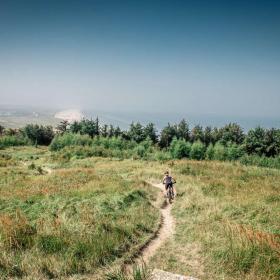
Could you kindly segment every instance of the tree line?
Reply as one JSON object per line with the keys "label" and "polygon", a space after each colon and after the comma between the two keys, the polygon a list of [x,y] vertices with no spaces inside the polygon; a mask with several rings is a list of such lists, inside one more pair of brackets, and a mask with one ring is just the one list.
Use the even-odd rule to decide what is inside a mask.
{"label": "tree line", "polygon": [[110,138],[115,137],[123,139],[127,141],[132,141],[140,143],[148,139],[156,146],[163,150],[168,149],[175,149],[180,150],[179,146],[183,147],[182,150],[187,150],[187,143],[191,144],[196,143],[197,146],[202,145],[205,149],[211,145],[214,146],[218,144],[223,146],[236,145],[248,154],[255,154],[261,156],[273,157],[280,154],[280,129],[271,128],[266,129],[259,126],[249,130],[246,134],[241,126],[236,123],[230,123],[220,128],[208,126],[204,127],[197,125],[191,128],[187,121],[183,119],[177,124],[168,124],[158,133],[154,124],[150,123],[143,125],[139,122],[132,122],[128,129],[124,130],[117,126],[101,124],[98,118],[94,119],[85,119],[71,123],[63,121],[54,129],[50,126],[46,126],[33,124],[29,124],[20,129],[6,129],[0,125],[0,134],[1,138],[9,136],[15,139],[24,139],[29,143],[36,145],[49,145],[55,136],[67,133],[72,133],[76,134],[87,135],[92,138],[97,137],[106,137]]}

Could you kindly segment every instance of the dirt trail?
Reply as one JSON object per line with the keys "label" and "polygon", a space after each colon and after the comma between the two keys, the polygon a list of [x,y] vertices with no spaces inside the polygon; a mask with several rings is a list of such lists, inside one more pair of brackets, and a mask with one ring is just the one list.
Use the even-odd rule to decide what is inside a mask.
{"label": "dirt trail", "polygon": [[47,172],[47,174],[51,174],[53,171],[53,169],[46,167],[42,168],[45,169],[43,170]]}
{"label": "dirt trail", "polygon": [[[143,262],[147,264],[149,259],[154,255],[156,251],[160,248],[169,237],[171,237],[175,230],[175,223],[171,213],[172,204],[166,203],[160,208],[161,214],[161,218],[162,220],[161,225],[154,239],[151,240],[143,249],[140,254],[134,262],[137,263],[141,263]],[[162,196],[164,191],[164,186],[161,184],[157,184],[151,183],[151,185],[162,190]]]}

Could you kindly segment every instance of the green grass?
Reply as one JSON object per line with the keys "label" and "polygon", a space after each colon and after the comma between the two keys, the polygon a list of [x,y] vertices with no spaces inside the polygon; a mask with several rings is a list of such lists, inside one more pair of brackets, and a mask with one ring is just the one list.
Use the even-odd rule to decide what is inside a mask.
{"label": "green grass", "polygon": [[[58,168],[52,173],[48,175],[41,175],[29,167],[31,160],[24,166],[19,160],[16,165],[12,164],[0,169],[1,180],[0,193],[0,278],[17,277],[27,276],[33,278],[45,277],[49,278],[96,272],[99,269],[130,257],[140,246],[146,242],[156,229],[159,221],[159,211],[151,205],[150,201],[155,199],[156,194],[147,191],[147,187],[137,180],[129,180],[125,179],[112,169],[103,165],[101,168],[85,167]],[[23,155],[29,152],[18,151],[10,159],[21,157],[24,161]],[[40,157],[37,161],[44,161]]]}
{"label": "green grass", "polygon": [[246,167],[236,164],[212,162],[177,161],[173,163],[173,172],[177,177],[177,185],[178,195],[173,210],[177,223],[177,228],[174,240],[170,240],[165,249],[155,256],[152,263],[153,266],[187,275],[192,275],[204,279],[280,279],[280,261],[279,257],[280,249],[280,204],[278,199],[280,191],[280,172],[277,170],[252,167]]}
{"label": "green grass", "polygon": [[[234,162],[202,161],[180,160],[156,161],[93,157],[87,158],[70,157],[66,160],[54,157],[46,148],[21,147],[2,150],[2,167],[0,167],[0,215],[1,219],[0,260],[1,277],[29,277],[38,278],[67,277],[71,275],[93,273],[100,279],[146,279],[143,271],[130,275],[123,273],[122,264],[130,258],[153,233],[159,220],[159,212],[152,204],[156,202],[157,190],[146,185],[143,180],[160,180],[164,171],[168,168],[176,178],[178,194],[173,205],[172,213],[176,221],[176,232],[148,263],[148,270],[156,268],[204,279],[223,279],[227,280],[240,279],[252,280],[279,279],[280,227],[280,170],[247,166]],[[45,170],[51,166],[53,172],[49,174],[38,172],[38,166]],[[109,273],[107,267],[112,267]]]}
{"label": "green grass", "polygon": [[122,270],[116,269],[112,271],[107,272],[105,276],[106,280],[151,280],[151,270],[144,264],[140,265],[134,265],[131,272],[125,272]]}

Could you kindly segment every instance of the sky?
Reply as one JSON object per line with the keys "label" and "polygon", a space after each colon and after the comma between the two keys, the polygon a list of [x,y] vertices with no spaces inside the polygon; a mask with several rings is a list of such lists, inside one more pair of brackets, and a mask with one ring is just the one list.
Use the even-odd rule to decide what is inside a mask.
{"label": "sky", "polygon": [[127,112],[168,112],[222,115],[227,115],[239,117],[280,118],[280,1],[251,1],[247,0],[227,1],[178,0],[168,1],[83,0],[43,0],[0,0],[0,104],[47,106],[66,108]]}

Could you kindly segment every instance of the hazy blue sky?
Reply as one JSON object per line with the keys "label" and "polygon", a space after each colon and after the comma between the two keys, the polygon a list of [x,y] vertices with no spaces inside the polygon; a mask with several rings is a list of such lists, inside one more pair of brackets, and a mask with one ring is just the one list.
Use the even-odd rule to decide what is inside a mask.
{"label": "hazy blue sky", "polygon": [[164,110],[191,113],[213,113],[221,115],[226,114],[239,116],[280,117],[280,1],[198,1],[164,1],[137,1],[105,0],[101,1],[41,0],[0,0],[0,104],[16,104],[55,105],[59,107],[72,107],[89,108],[110,111],[159,111]]}

